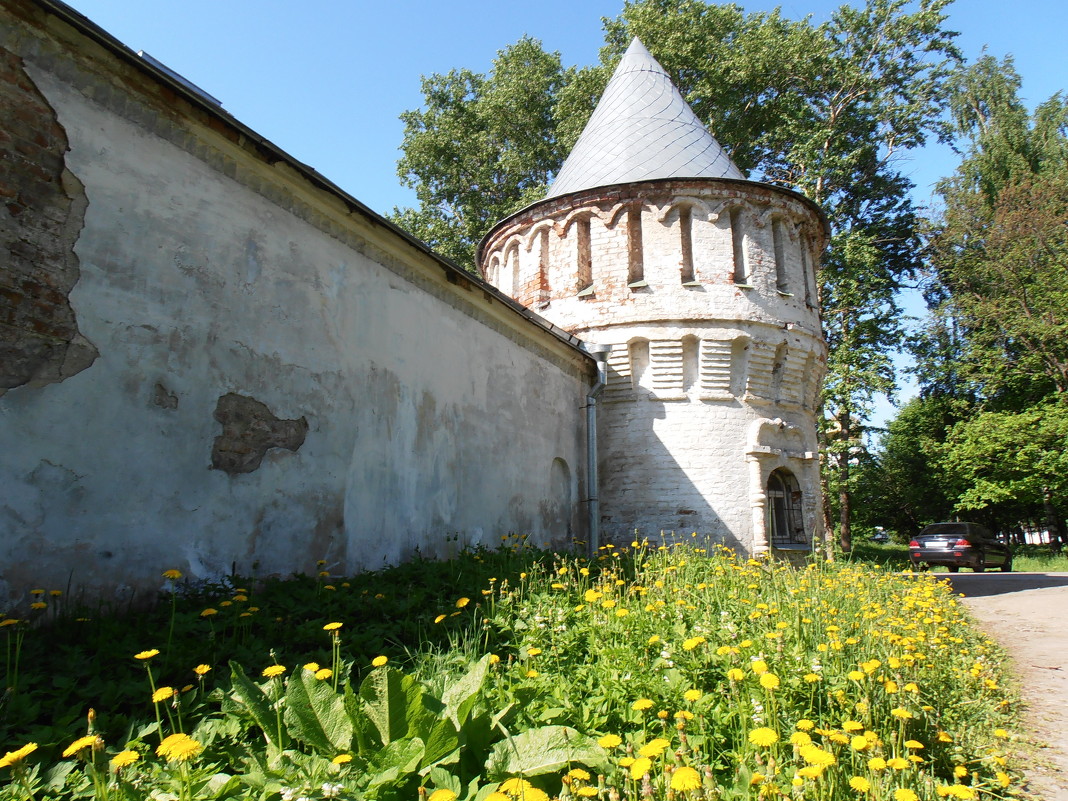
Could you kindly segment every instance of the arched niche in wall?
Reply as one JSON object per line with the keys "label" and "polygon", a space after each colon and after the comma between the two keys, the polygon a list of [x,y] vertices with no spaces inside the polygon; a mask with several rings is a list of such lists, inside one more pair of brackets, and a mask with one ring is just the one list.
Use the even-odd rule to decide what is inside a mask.
{"label": "arched niche in wall", "polygon": [[749,287],[752,279],[748,245],[749,236],[747,231],[748,221],[745,209],[739,205],[731,205],[726,210],[726,217],[729,221],[729,227],[731,236],[732,268],[732,279],[735,284]]}
{"label": "arched niche in wall", "polygon": [[790,294],[791,286],[787,254],[789,234],[783,218],[778,214],[771,217],[770,226],[773,258],[775,270],[775,289],[782,294]]}
{"label": "arched niche in wall", "polygon": [[551,281],[549,272],[550,264],[550,234],[553,230],[553,224],[547,221],[534,226],[528,234],[525,249],[529,253],[536,249],[537,254],[535,263],[537,271],[535,302],[547,303],[551,293]]}
{"label": "arched niche in wall", "polygon": [[542,517],[546,532],[553,538],[571,540],[575,533],[572,528],[576,493],[571,471],[565,459],[557,457],[551,462],[549,473],[549,490],[548,497],[542,508]]}
{"label": "arched niche in wall", "polygon": [[648,390],[652,389],[652,371],[650,367],[650,341],[643,338],[636,338],[629,341],[627,346],[629,359],[630,373],[632,389],[636,391],[640,388]]}
{"label": "arched niche in wall", "polygon": [[572,271],[574,277],[574,291],[580,296],[592,296],[594,292],[594,255],[592,249],[592,219],[598,216],[594,209],[577,209],[567,216],[561,226],[562,234],[565,238],[573,242],[572,252],[573,256]]}
{"label": "arched niche in wall", "polygon": [[694,224],[716,219],[717,215],[712,210],[702,199],[693,197],[678,197],[659,213],[658,221],[666,227],[676,229],[678,245],[679,282],[685,286],[698,286],[705,278],[702,267]]}

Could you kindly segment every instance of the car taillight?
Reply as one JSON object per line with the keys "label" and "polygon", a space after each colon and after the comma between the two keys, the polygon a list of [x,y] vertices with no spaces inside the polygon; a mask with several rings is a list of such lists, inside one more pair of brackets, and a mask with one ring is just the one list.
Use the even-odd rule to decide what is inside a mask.
{"label": "car taillight", "polygon": [[957,540],[952,547],[957,548],[966,548],[971,547],[971,543],[965,539],[962,538]]}
{"label": "car taillight", "polygon": [[921,547],[919,543],[914,539],[909,542],[908,547],[913,548],[919,548]]}

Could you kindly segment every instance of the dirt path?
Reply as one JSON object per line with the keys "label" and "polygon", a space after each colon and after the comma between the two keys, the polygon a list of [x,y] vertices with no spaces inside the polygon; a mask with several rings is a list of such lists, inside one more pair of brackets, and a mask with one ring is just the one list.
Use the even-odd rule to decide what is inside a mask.
{"label": "dirt path", "polygon": [[1003,647],[1013,659],[1022,694],[1027,704],[1025,723],[1036,744],[1032,764],[1027,773],[1028,788],[1034,798],[1043,801],[1068,801],[1068,573],[996,573],[976,574],[962,573],[950,577],[956,591],[964,594],[964,601],[983,629]]}

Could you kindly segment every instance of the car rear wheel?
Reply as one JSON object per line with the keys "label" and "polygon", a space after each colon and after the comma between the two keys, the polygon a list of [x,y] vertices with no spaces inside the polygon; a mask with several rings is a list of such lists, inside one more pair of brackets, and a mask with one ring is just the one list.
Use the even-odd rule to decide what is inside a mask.
{"label": "car rear wheel", "polygon": [[1002,564],[1000,568],[1001,572],[1012,572],[1012,560],[1013,559],[1009,558]]}
{"label": "car rear wheel", "polygon": [[984,572],[986,567],[985,562],[985,557],[980,557],[973,568],[973,572],[978,573]]}

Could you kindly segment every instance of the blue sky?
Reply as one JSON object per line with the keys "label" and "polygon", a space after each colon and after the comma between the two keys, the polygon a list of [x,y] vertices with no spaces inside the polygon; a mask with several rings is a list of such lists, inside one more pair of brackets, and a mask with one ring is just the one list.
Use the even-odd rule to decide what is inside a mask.
{"label": "blue sky", "polygon": [[[395,166],[403,131],[398,114],[421,105],[420,76],[462,67],[486,71],[497,51],[525,34],[540,39],[547,49],[560,51],[565,64],[594,64],[603,40],[601,18],[618,16],[623,0],[448,0],[442,3],[425,0],[303,0],[299,3],[276,0],[67,0],[71,5],[132,49],[144,50],[221,100],[231,114],[380,213],[414,202],[412,193],[400,185]],[[1068,63],[1063,44],[1068,24],[1068,0],[956,0],[950,11],[949,28],[959,31],[958,45],[970,60],[986,49],[996,57],[1012,54],[1023,80],[1023,96],[1032,107],[1068,85]],[[957,159],[947,147],[934,146],[911,156],[904,167],[917,185],[916,198],[921,204],[929,201],[931,183],[953,171]],[[767,11],[779,5],[790,19],[811,14],[817,22],[826,19],[842,0],[786,0],[780,2],[740,2],[747,11]],[[881,403],[877,417],[882,420],[891,410]],[[921,306],[913,300],[908,309],[918,315]]]}

